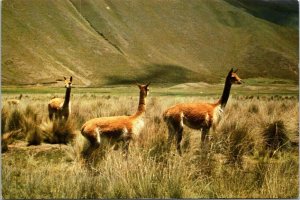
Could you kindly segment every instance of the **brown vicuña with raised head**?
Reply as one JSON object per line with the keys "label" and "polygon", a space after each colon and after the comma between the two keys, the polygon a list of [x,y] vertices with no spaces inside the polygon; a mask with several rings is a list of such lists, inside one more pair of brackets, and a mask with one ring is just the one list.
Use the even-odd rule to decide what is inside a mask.
{"label": "brown vicu\u00f1a with raised head", "polygon": [[67,120],[71,112],[71,105],[70,98],[72,83],[72,75],[68,81],[66,77],[64,77],[64,80],[66,89],[65,98],[52,98],[48,104],[48,108],[49,116],[50,120],[53,120],[53,118],[58,119],[60,120],[64,118],[66,120]]}
{"label": "brown vicu\u00f1a with raised head", "polygon": [[183,125],[185,125],[193,129],[202,130],[201,141],[204,142],[211,127],[215,128],[215,127],[219,121],[228,100],[232,84],[241,84],[242,82],[236,73],[232,68],[228,74],[226,78],[223,93],[220,99],[215,103],[181,103],[171,107],[166,110],[163,115],[164,120],[167,124],[169,133],[168,141],[170,146],[174,136],[176,139],[177,151],[181,156],[181,150],[180,143],[182,139]]}
{"label": "brown vicu\u00f1a with raised head", "polygon": [[148,88],[149,84],[143,85],[137,84],[140,90],[140,94],[139,103],[137,111],[133,115],[127,116],[118,116],[95,118],[88,121],[83,125],[81,129],[81,134],[91,143],[86,153],[88,155],[94,150],[101,146],[102,140],[107,140],[111,144],[117,144],[119,141],[124,143],[123,149],[127,155],[128,152],[129,142],[137,136],[138,136],[140,132],[144,126],[144,118],[146,107],[146,98],[148,94],[149,90]]}

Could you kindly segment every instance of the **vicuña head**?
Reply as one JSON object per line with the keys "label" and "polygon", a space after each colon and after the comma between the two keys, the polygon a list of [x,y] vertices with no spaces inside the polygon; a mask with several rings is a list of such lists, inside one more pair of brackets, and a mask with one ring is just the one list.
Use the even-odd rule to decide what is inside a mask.
{"label": "vicu\u00f1a head", "polygon": [[68,80],[65,76],[64,79],[65,87],[66,89],[65,98],[52,98],[48,104],[48,109],[50,121],[51,119],[52,121],[55,116],[55,119],[63,119],[67,120],[71,111],[71,105],[70,98],[72,83],[72,75]]}
{"label": "vicu\u00f1a head", "polygon": [[221,98],[215,103],[181,103],[173,106],[169,108],[164,112],[163,116],[166,123],[168,127],[168,135],[169,133],[168,141],[170,146],[172,141],[176,137],[176,143],[179,154],[181,154],[181,150],[180,143],[182,139],[183,129],[183,124],[193,129],[202,130],[201,140],[203,143],[206,139],[208,134],[211,127],[215,128],[219,121],[228,100],[232,84],[241,84],[242,80],[238,76],[236,72],[238,72],[232,68],[226,77],[224,88]]}
{"label": "vicu\u00f1a head", "polygon": [[64,78],[65,88],[71,88],[72,86],[72,75],[68,80],[65,76]]}
{"label": "vicu\u00f1a head", "polygon": [[141,131],[144,126],[144,115],[146,108],[146,98],[149,92],[149,84],[144,85],[138,84],[139,90],[140,88],[139,102],[137,111],[133,114],[129,116],[116,116],[96,118],[92,119],[88,121],[83,125],[81,129],[81,133],[90,143],[89,147],[85,153],[85,157],[86,156],[90,155],[94,150],[100,147],[100,149],[104,139],[112,145],[116,144],[120,142],[123,143],[123,152],[124,150],[127,156],[130,141],[139,135]]}

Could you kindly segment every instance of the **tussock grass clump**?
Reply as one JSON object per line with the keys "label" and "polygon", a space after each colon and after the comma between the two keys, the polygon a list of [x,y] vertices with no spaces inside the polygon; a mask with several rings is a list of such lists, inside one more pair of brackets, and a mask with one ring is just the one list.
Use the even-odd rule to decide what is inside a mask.
{"label": "tussock grass clump", "polygon": [[239,106],[238,102],[234,101],[226,107],[223,118],[220,123],[217,127],[215,132],[212,133],[214,145],[214,152],[224,154],[227,160],[226,163],[242,165],[243,160],[244,156],[251,155],[254,151],[258,141],[260,140],[254,132],[253,127],[257,126],[256,125],[256,120],[252,117],[261,113],[261,109],[257,103],[257,100],[249,100],[247,105],[244,102],[243,106]]}
{"label": "tussock grass clump", "polygon": [[14,139],[14,138],[19,137],[17,136],[21,133],[22,129],[18,129],[20,130],[16,130],[8,132],[7,132],[1,135],[1,145],[2,153],[7,151],[8,149],[8,145],[12,143],[13,143]]}
{"label": "tussock grass clump", "polygon": [[28,144],[28,146],[33,145],[39,145],[43,142],[43,138],[41,130],[38,126],[33,127],[35,128],[29,130],[27,133],[27,139],[26,137]]}
{"label": "tussock grass clump", "polygon": [[38,109],[32,105],[28,105],[25,110],[24,113],[24,123],[23,128],[24,126],[24,132],[25,132],[27,136],[26,138],[29,146],[32,145],[39,145],[41,144],[43,139],[42,137],[41,130],[39,127],[39,126],[42,122],[42,117]]}
{"label": "tussock grass clump", "polygon": [[52,144],[67,144],[73,140],[75,138],[76,134],[76,127],[75,123],[73,119],[70,118],[66,121],[62,120],[48,121],[43,123],[40,127],[42,131],[43,139],[44,142]]}
{"label": "tussock grass clump", "polygon": [[267,149],[268,148],[272,150],[278,150],[279,148],[283,148],[287,146],[290,140],[288,139],[286,128],[283,121],[281,120],[277,120],[279,121],[275,121],[268,124],[267,125],[262,133],[265,141],[265,145]]}
{"label": "tussock grass clump", "polygon": [[36,124],[40,124],[42,122],[42,118],[40,110],[39,111],[37,107],[34,107],[34,105],[27,105],[25,110],[24,113],[24,117],[29,118],[31,118],[34,122],[35,120]]}
{"label": "tussock grass clump", "polygon": [[2,131],[1,138],[1,145],[2,153],[6,152],[8,149],[8,145],[14,142],[15,138],[16,139],[20,140],[25,138],[25,134],[23,132],[25,118],[21,110],[17,107],[11,107],[9,106],[5,105],[2,107],[1,114],[1,133]]}
{"label": "tussock grass clump", "polygon": [[14,109],[10,114],[8,119],[7,126],[8,131],[19,130],[17,129],[22,129],[24,124],[24,114],[18,109]]}
{"label": "tussock grass clump", "polygon": [[245,121],[240,121],[237,118],[233,119],[228,119],[226,122],[222,123],[218,134],[219,136],[217,144],[218,144],[217,148],[219,148],[220,152],[224,154],[227,158],[228,163],[236,163],[241,164],[242,162],[243,156],[248,154],[252,152],[253,150],[254,144],[252,139],[250,136],[251,132],[249,128],[249,127]]}
{"label": "tussock grass clump", "polygon": [[8,110],[7,106],[4,106],[1,110],[1,134],[4,134],[5,132],[7,120],[9,116],[9,108]]}

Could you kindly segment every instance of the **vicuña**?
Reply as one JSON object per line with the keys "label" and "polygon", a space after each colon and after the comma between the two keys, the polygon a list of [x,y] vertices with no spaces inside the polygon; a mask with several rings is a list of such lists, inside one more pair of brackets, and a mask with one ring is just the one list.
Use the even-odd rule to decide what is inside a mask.
{"label": "vicu\u00f1a", "polygon": [[104,140],[106,140],[112,145],[116,144],[120,142],[123,143],[123,150],[127,156],[129,144],[131,140],[138,136],[144,126],[144,118],[146,107],[146,98],[148,94],[149,90],[148,88],[149,84],[143,85],[137,84],[140,90],[140,94],[139,103],[137,111],[133,115],[127,116],[117,116],[97,118],[92,119],[88,121],[83,125],[81,129],[81,133],[90,143],[90,145],[86,152],[86,155],[90,155],[94,150],[100,147]]}
{"label": "vicu\u00f1a", "polygon": [[70,98],[72,83],[72,75],[69,80],[65,77],[64,78],[66,90],[65,96],[64,100],[63,98],[52,98],[48,104],[48,108],[49,116],[50,120],[53,120],[53,118],[60,120],[62,119],[67,120],[71,112],[71,105]]}
{"label": "vicu\u00f1a", "polygon": [[23,95],[21,93],[19,97],[17,98],[19,99],[11,99],[7,100],[7,103],[10,105],[19,105],[19,104],[21,100]]}
{"label": "vicu\u00f1a", "polygon": [[238,71],[231,69],[228,74],[226,78],[223,93],[220,99],[215,103],[181,103],[173,106],[169,108],[164,112],[163,117],[168,127],[168,141],[170,146],[175,136],[176,139],[176,147],[179,154],[181,155],[181,148],[180,143],[182,139],[183,125],[185,125],[193,129],[202,130],[201,140],[203,144],[206,139],[208,134],[211,127],[215,128],[219,121],[228,100],[232,84],[241,84],[243,80],[241,80],[236,73]]}

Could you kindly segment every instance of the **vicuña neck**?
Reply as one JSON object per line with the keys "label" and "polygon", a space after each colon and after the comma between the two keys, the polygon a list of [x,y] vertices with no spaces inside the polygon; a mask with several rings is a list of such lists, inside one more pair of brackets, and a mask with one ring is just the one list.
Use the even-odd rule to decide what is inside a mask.
{"label": "vicu\u00f1a neck", "polygon": [[63,107],[68,107],[68,106],[70,99],[71,87],[70,87],[66,89],[65,98],[64,102]]}
{"label": "vicu\u00f1a neck", "polygon": [[220,101],[219,99],[219,103],[220,103],[222,108],[224,108],[226,105],[229,98],[231,87],[230,77],[229,75],[226,79],[224,88]]}
{"label": "vicu\u00f1a neck", "polygon": [[146,101],[145,97],[141,92],[140,95],[138,109],[134,116],[136,116],[136,117],[141,115],[145,112],[146,108]]}

